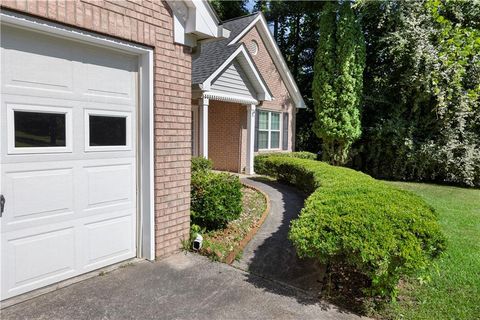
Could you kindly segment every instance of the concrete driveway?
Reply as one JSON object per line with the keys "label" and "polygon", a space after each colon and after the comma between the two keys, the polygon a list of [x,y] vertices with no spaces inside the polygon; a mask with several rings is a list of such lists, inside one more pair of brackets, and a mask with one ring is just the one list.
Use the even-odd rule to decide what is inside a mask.
{"label": "concrete driveway", "polygon": [[2,310],[0,316],[1,320],[14,319],[209,319],[313,319],[317,320],[336,319],[361,319],[358,316],[321,301],[317,298],[320,291],[324,268],[313,261],[297,259],[294,248],[287,238],[290,221],[295,218],[303,205],[304,195],[291,187],[265,180],[243,180],[261,189],[269,195],[271,202],[271,212],[257,234],[247,246],[240,261],[234,262],[234,267],[224,264],[212,262],[206,258],[195,254],[182,253],[154,263],[142,261],[97,277],[86,280]]}
{"label": "concrete driveway", "polygon": [[141,262],[58,290],[2,310],[1,319],[133,319],[317,319],[359,319],[354,315],[345,313],[331,305],[324,304],[290,287],[259,277],[254,276],[225,264],[215,263],[199,255],[181,253],[156,263]]}

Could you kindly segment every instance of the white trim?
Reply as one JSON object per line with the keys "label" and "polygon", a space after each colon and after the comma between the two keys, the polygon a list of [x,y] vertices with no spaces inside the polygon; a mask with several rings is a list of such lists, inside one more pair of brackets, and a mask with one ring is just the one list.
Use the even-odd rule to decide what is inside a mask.
{"label": "white trim", "polygon": [[[260,125],[256,133],[257,135],[259,131],[260,131],[269,133],[268,134],[267,143],[267,148],[262,148],[258,147],[258,151],[273,151],[282,150],[281,145],[282,147],[282,140],[283,138],[281,133],[282,133],[283,118],[281,112],[262,109],[258,109],[257,112],[263,112],[267,113],[267,129],[260,129]],[[278,132],[279,134],[279,144],[278,148],[272,148],[271,145],[271,135],[272,131],[274,132]],[[271,118],[272,113],[278,114],[279,116],[279,129],[271,129]]]}
{"label": "white trim", "polygon": [[219,25],[219,21],[208,2],[204,0],[166,0],[172,10],[173,16],[174,42],[190,46],[195,46],[197,39],[229,37],[229,32],[221,26]]}
{"label": "white trim", "polygon": [[[85,131],[85,137],[84,144],[85,152],[113,151],[126,151],[132,149],[132,141],[131,137],[132,133],[132,117],[130,112],[124,112],[104,110],[92,109],[85,109],[84,119]],[[126,145],[99,146],[90,146],[90,123],[89,119],[91,115],[96,116],[112,117],[116,117],[125,119],[126,125]]]}
{"label": "white trim", "polygon": [[[40,106],[34,105],[12,104],[7,104],[7,136],[8,154],[35,154],[58,153],[68,153],[72,152],[72,112],[72,108],[62,107]],[[65,114],[65,147],[15,147],[15,126],[14,115],[15,111],[20,111],[41,113],[60,114]]]}
{"label": "white trim", "polygon": [[262,33],[268,40],[266,42],[268,50],[275,54],[271,54],[272,58],[278,69],[282,78],[286,84],[288,90],[292,96],[295,102],[296,108],[305,108],[305,103],[296,83],[287,65],[281,52],[272,35],[269,30],[268,25],[262,13],[259,13],[257,17],[238,35],[227,45],[231,45],[236,43],[260,21],[262,28],[260,28],[260,34],[262,37]]}
{"label": "white trim", "polygon": [[203,97],[213,100],[236,103],[247,104],[251,104],[258,105],[259,101],[258,100],[246,97],[232,95],[221,93],[211,91],[207,91],[203,93]]}
{"label": "white trim", "polygon": [[[219,74],[225,70],[236,57],[240,54],[245,58],[255,77],[256,82],[261,86],[262,92],[257,93],[261,100],[271,101],[272,97],[269,90],[267,84],[263,80],[250,56],[247,52],[247,49],[243,43],[238,49],[234,51],[228,59],[216,70],[205,80],[201,86],[205,90],[210,90],[211,85],[214,80]],[[250,101],[245,103],[251,103]]]}
{"label": "white trim", "polygon": [[139,45],[105,36],[99,35],[95,33],[69,27],[53,22],[47,21],[37,18],[24,16],[24,15],[1,9],[0,18],[2,24],[10,25],[21,28],[33,30],[50,35],[55,35],[60,37],[85,43],[118,50],[126,53],[135,54],[145,54],[149,49],[148,47]]}
{"label": "white trim", "polygon": [[199,128],[200,128],[199,141],[200,146],[199,151],[199,155],[207,159],[208,159],[208,113],[209,99],[204,96],[199,99],[199,117],[200,121]]}
{"label": "white trim", "polygon": [[192,138],[191,136],[192,142],[192,156],[197,157],[198,157],[199,153],[199,106],[197,105],[192,105]]}
{"label": "white trim", "polygon": [[12,12],[2,9],[0,13],[0,20],[2,24],[10,25],[37,32],[43,33],[102,47],[139,56],[139,117],[141,142],[138,147],[140,157],[138,162],[140,171],[139,196],[140,209],[138,226],[141,230],[137,233],[143,238],[137,243],[137,255],[144,259],[155,260],[155,209],[154,158],[155,154],[154,145],[154,78],[153,69],[154,65],[153,50],[147,47],[81,30]]}
{"label": "white trim", "polygon": [[247,162],[245,172],[246,174],[251,175],[255,174],[254,169],[254,155],[255,133],[255,120],[256,106],[253,104],[247,106]]}

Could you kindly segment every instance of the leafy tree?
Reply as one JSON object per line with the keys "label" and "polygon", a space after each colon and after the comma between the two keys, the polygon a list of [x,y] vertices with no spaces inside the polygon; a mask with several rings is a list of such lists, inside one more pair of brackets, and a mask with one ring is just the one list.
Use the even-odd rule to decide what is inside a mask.
{"label": "leafy tree", "polygon": [[346,1],[341,3],[335,2],[328,2],[324,7],[320,20],[320,38],[315,58],[313,88],[313,97],[315,108],[315,120],[313,124],[313,130],[322,141],[323,159],[333,164],[342,164],[346,162],[351,144],[360,137],[361,132],[360,125],[360,105],[363,86],[363,72],[365,64],[365,50],[363,36],[350,3]]}
{"label": "leafy tree", "polygon": [[247,0],[210,0],[210,2],[219,17],[222,21],[230,19],[239,17],[248,13],[245,5]]}
{"label": "leafy tree", "polygon": [[480,80],[478,76],[480,68],[480,39],[479,24],[480,4],[473,2],[442,2],[435,0],[425,0],[413,2],[402,1],[364,2],[361,8],[362,21],[367,45],[367,66],[365,74],[365,95],[362,119],[364,135],[354,148],[357,154],[352,164],[356,167],[378,177],[395,179],[436,181],[480,186]]}
{"label": "leafy tree", "polygon": [[277,1],[257,0],[254,6],[254,10],[263,12],[272,31],[275,39],[301,91],[306,104],[306,109],[300,109],[296,116],[296,150],[310,150],[316,153],[320,148],[320,142],[312,130],[312,125],[314,117],[312,93],[313,69],[315,50],[318,44],[319,32],[318,26],[321,8],[324,6],[325,2],[319,1]]}

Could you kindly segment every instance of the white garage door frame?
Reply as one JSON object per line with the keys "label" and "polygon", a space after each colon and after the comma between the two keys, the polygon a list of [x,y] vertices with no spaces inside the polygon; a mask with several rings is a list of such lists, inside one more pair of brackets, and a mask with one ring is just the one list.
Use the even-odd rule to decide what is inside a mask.
{"label": "white garage door frame", "polygon": [[[27,16],[1,9],[0,18],[1,25],[8,25],[32,31],[38,32],[100,47],[132,54],[138,56],[139,73],[138,102],[138,138],[137,165],[138,181],[137,200],[138,206],[137,211],[137,257],[155,261],[155,245],[154,170],[154,121],[153,52],[151,48],[116,39],[86,31],[68,27],[55,23]],[[0,161],[0,173],[2,165]]]}

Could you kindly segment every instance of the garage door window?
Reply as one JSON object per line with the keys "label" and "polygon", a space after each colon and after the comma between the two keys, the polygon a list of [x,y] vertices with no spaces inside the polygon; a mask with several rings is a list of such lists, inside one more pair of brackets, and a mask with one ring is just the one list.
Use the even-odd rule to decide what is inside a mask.
{"label": "garage door window", "polygon": [[10,105],[7,109],[8,110],[9,142],[9,153],[39,153],[62,152],[69,152],[71,149],[69,138],[71,129],[70,126],[71,113],[69,109],[64,108],[33,106],[14,106]]}
{"label": "garage door window", "polygon": [[86,112],[86,151],[103,151],[126,150],[130,150],[130,113],[91,110]]}
{"label": "garage door window", "polygon": [[95,115],[90,115],[89,120],[90,140],[89,142],[90,146],[126,146],[126,117],[114,117]]}
{"label": "garage door window", "polygon": [[42,147],[66,147],[65,134],[65,114],[18,111],[14,111],[15,131],[15,148]]}

